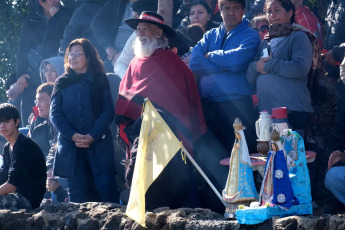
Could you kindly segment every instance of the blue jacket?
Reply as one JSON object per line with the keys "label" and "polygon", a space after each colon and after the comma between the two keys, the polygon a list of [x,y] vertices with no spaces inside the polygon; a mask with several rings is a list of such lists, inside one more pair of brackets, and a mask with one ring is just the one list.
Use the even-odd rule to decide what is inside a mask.
{"label": "blue jacket", "polygon": [[77,148],[72,140],[73,133],[89,134],[93,137],[94,141],[87,150],[88,154],[88,161],[93,173],[97,174],[109,172],[116,172],[115,163],[115,157],[113,140],[110,125],[115,115],[113,102],[111,97],[110,90],[105,90],[103,97],[103,110],[96,120],[92,108],[90,89],[91,83],[90,79],[84,79],[65,88],[53,95],[51,103],[51,120],[55,127],[59,133],[58,137],[57,150],[54,165],[54,175],[62,177],[67,177],[74,176],[74,170],[77,163],[78,165],[77,152]]}
{"label": "blue jacket", "polygon": [[[260,42],[260,38],[258,33],[248,27],[248,20],[243,19],[243,21],[229,33],[222,47],[222,42],[225,35],[226,37],[226,30],[224,24],[222,23],[219,28],[213,29],[206,33],[203,38],[193,49],[189,67],[194,73],[200,75],[199,89],[200,95],[203,100],[214,102],[234,100],[250,95],[255,94],[255,88],[246,81],[246,72],[250,62],[254,58]],[[207,58],[203,56],[209,52],[209,57]]]}

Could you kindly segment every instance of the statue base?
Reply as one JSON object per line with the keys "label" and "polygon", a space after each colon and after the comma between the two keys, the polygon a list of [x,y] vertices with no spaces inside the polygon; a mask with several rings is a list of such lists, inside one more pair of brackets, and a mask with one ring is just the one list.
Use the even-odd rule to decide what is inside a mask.
{"label": "statue base", "polygon": [[250,201],[249,203],[241,202],[243,203],[229,204],[228,202],[228,206],[225,210],[224,217],[227,219],[236,219],[236,211],[238,210],[238,206],[242,205],[247,206],[251,205],[250,204]]}

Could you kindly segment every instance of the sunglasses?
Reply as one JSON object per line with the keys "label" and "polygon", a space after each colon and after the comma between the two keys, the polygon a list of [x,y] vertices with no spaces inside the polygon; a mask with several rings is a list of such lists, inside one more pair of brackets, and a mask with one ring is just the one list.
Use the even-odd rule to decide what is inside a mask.
{"label": "sunglasses", "polygon": [[269,26],[267,25],[263,25],[259,28],[254,28],[255,31],[260,32],[267,32],[269,30]]}

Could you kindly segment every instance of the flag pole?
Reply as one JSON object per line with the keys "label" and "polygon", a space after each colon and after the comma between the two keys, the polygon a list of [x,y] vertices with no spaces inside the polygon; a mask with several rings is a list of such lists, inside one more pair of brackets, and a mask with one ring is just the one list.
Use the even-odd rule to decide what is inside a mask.
{"label": "flag pole", "polygon": [[212,189],[222,203],[225,207],[226,208],[230,207],[229,206],[223,199],[219,192],[218,191],[212,183],[207,176],[198,165],[193,158],[185,148],[186,147],[182,146],[182,149],[188,158],[196,168],[206,181]]}

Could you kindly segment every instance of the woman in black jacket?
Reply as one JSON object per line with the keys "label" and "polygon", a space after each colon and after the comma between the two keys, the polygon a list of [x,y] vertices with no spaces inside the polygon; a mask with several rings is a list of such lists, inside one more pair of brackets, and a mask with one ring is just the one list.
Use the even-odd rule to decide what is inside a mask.
{"label": "woman in black jacket", "polygon": [[58,137],[57,148],[54,165],[54,176],[67,177],[69,190],[69,197],[71,202],[83,203],[89,201],[88,198],[89,174],[93,177],[94,184],[103,202],[118,202],[118,192],[114,175],[116,171],[113,140],[110,125],[114,117],[114,107],[110,92],[109,83],[105,74],[102,63],[95,47],[85,38],[73,40],[67,49],[65,57],[65,66],[66,70],[65,75],[59,77],[55,83],[52,95],[51,104],[51,121],[59,133]]}

